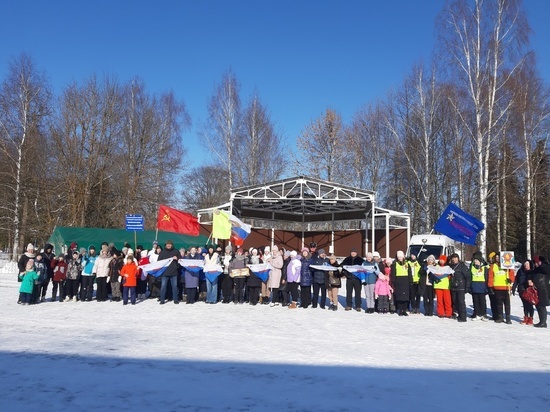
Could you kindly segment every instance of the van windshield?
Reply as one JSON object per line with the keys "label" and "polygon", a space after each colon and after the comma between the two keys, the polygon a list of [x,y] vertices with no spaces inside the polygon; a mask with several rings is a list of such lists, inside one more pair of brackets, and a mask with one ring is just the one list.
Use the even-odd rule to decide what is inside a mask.
{"label": "van windshield", "polygon": [[436,262],[443,253],[443,246],[437,245],[425,245],[410,245],[409,250],[408,257],[412,254],[416,255],[419,262],[424,262],[426,258],[430,255],[434,255]]}

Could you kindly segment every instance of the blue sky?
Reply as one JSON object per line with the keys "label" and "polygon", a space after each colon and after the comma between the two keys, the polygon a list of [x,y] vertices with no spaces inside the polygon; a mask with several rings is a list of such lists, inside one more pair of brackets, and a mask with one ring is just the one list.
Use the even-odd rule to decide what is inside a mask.
{"label": "blue sky", "polygon": [[[114,76],[125,82],[137,76],[143,79],[150,93],[159,93],[171,90],[186,104],[194,126],[184,136],[187,147],[195,152],[200,143],[196,133],[206,118],[207,101],[226,70],[231,67],[241,84],[241,96],[244,105],[255,88],[270,112],[272,119],[291,143],[305,126],[322,114],[327,107],[337,109],[347,123],[360,107],[382,98],[393,87],[397,87],[418,61],[430,58],[434,42],[434,20],[444,4],[444,0],[349,0],[263,1],[259,0],[153,1],[134,0],[36,1],[4,1],[0,18],[0,81],[4,80],[9,60],[23,52],[31,55],[39,69],[46,72],[57,96],[69,82],[83,80],[93,74]],[[526,0],[525,5],[533,32],[531,45],[538,55],[540,72],[546,82],[550,81],[550,0]],[[206,157],[200,152],[193,156],[191,166],[199,166]]]}

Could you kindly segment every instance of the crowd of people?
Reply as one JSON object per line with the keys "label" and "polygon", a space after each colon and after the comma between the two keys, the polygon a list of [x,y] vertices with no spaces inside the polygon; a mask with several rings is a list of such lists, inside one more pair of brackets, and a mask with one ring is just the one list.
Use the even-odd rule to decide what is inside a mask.
{"label": "crowd of people", "polygon": [[[550,290],[550,265],[542,255],[526,261],[516,270],[502,266],[499,253],[491,252],[486,262],[480,251],[473,254],[471,264],[466,265],[456,253],[449,256],[429,256],[421,263],[414,254],[408,257],[400,250],[394,258],[381,259],[379,252],[367,253],[363,259],[355,248],[340,263],[334,254],[329,255],[314,242],[298,251],[285,251],[275,246],[244,249],[227,246],[224,251],[217,245],[176,249],[172,241],[168,241],[162,246],[155,241],[149,251],[140,246],[134,251],[127,243],[121,250],[103,241],[98,253],[93,245],[81,249],[73,242],[66,253],[55,254],[52,244],[47,244],[39,254],[31,243],[18,262],[20,288],[19,303],[24,305],[44,302],[50,284],[52,302],[88,302],[94,299],[99,302],[111,301],[135,304],[138,300],[157,299],[161,305],[167,302],[193,304],[200,300],[210,304],[223,303],[280,306],[290,308],[318,308],[337,311],[339,291],[345,284],[345,310],[405,316],[420,314],[455,319],[459,322],[467,322],[466,295],[471,294],[473,305],[471,320],[489,320],[487,302],[488,295],[493,322],[511,324],[510,294],[520,294],[524,315],[522,324],[546,329]],[[180,259],[194,259],[221,266],[222,272],[213,281],[199,271],[180,265]],[[143,272],[142,266],[169,258],[170,262],[160,277]],[[250,269],[250,265],[269,263],[269,276],[265,279]],[[527,289],[536,289],[536,302],[524,293]],[[534,325],[535,309],[540,320]],[[362,296],[366,304],[362,308]]]}

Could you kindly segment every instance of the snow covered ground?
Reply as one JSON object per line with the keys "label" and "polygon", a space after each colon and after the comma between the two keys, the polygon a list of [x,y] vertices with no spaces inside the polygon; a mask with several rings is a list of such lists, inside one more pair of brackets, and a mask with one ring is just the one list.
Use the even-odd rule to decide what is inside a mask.
{"label": "snow covered ground", "polygon": [[513,325],[469,321],[465,323],[417,315],[406,317],[339,311],[242,305],[168,304],[161,306],[155,301],[147,300],[134,306],[108,302],[45,303],[29,306],[17,305],[18,289],[14,266],[10,264],[0,271],[0,411],[96,410],[217,411],[342,411],[443,410],[447,411],[480,410],[550,410],[550,331],[519,325],[522,310],[519,298],[514,296],[512,304]]}

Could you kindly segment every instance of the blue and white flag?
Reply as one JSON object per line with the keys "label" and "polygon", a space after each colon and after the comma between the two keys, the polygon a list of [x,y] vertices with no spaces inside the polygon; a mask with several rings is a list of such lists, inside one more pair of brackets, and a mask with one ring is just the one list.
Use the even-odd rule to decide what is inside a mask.
{"label": "blue and white flag", "polygon": [[476,238],[479,232],[485,228],[484,224],[480,221],[462,210],[457,206],[452,203],[450,203],[434,226],[434,229],[443,234],[456,241],[472,245],[476,245]]}
{"label": "blue and white flag", "polygon": [[247,265],[250,270],[251,271],[264,282],[267,282],[269,275],[270,270],[271,272],[272,266],[268,263],[265,263],[261,264],[251,264]]}
{"label": "blue and white flag", "polygon": [[342,268],[355,276],[363,282],[367,279],[366,278],[367,273],[373,273],[376,269],[372,266],[352,265],[344,265]]}
{"label": "blue and white flag", "polygon": [[160,260],[159,261],[151,263],[141,266],[139,266],[142,270],[145,275],[151,275],[155,277],[160,277],[171,263],[173,262],[173,258],[166,259]]}
{"label": "blue and white flag", "polygon": [[338,270],[338,267],[333,266],[325,262],[321,265],[310,265],[309,267],[316,270],[325,271],[333,271]]}
{"label": "blue and white flag", "polygon": [[205,264],[203,268],[203,271],[206,278],[207,279],[212,283],[216,280],[223,271],[223,268],[218,264]]}
{"label": "blue and white flag", "polygon": [[199,259],[180,259],[179,258],[178,263],[188,271],[192,273],[198,273],[203,269],[204,265],[204,261]]}

